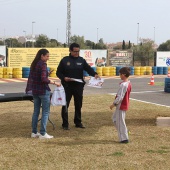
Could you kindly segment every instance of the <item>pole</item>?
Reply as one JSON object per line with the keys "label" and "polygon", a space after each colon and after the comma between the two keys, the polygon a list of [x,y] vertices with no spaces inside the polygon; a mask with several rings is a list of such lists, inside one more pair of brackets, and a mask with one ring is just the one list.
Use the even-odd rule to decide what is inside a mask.
{"label": "pole", "polygon": [[137,31],[137,44],[138,46],[139,36],[139,23],[136,24],[138,24]]}
{"label": "pole", "polygon": [[4,46],[6,44],[5,41],[6,40],[5,29],[4,30]]}
{"label": "pole", "polygon": [[34,38],[33,35],[34,37],[33,32],[33,25],[35,22],[33,20],[32,25],[32,47],[34,47]]}
{"label": "pole", "polygon": [[57,29],[57,42],[58,40],[58,27]]}
{"label": "pole", "polygon": [[97,44],[98,42],[98,27],[97,29]]}
{"label": "pole", "polygon": [[25,33],[25,49],[26,47],[26,31],[22,31]]}
{"label": "pole", "polygon": [[155,26],[154,28],[154,44],[155,42]]}

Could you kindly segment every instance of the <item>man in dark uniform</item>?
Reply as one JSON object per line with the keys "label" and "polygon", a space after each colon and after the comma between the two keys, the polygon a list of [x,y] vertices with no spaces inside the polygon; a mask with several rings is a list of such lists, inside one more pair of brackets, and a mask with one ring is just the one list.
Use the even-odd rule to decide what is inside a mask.
{"label": "man in dark uniform", "polygon": [[[74,119],[75,127],[80,128],[85,128],[82,123],[81,116],[81,112],[83,97],[83,92],[85,83],[83,77],[83,70],[87,71],[88,74],[95,77],[95,78],[99,78],[99,77],[95,71],[87,64],[86,60],[79,56],[80,47],[79,44],[75,43],[72,43],[69,48],[70,53],[69,56],[64,57],[60,62],[56,72],[57,78],[58,76],[61,80],[61,82],[65,90],[66,96],[67,107],[63,106],[62,109],[62,116],[63,122],[62,126],[64,130],[69,130],[68,115],[68,109],[71,98],[74,96],[75,114]],[[75,81],[72,79],[71,78],[77,79],[81,79],[83,83]]]}

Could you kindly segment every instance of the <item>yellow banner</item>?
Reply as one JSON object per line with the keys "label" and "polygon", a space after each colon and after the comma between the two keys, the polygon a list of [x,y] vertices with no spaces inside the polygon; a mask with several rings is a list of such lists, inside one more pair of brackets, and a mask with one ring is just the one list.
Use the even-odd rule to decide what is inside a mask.
{"label": "yellow banner", "polygon": [[[36,54],[40,48],[8,48],[8,67],[30,67],[30,66],[36,55]],[[57,67],[60,61],[64,56],[68,56],[69,54],[69,49],[67,48],[46,48],[49,52],[50,56],[48,61],[47,63],[48,67]]]}

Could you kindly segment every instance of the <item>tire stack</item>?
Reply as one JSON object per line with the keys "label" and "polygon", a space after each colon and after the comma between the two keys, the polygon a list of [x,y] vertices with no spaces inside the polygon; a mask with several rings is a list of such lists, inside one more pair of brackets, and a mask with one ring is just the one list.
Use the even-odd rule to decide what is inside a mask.
{"label": "tire stack", "polygon": [[[56,77],[56,70],[58,69],[56,67],[50,67],[49,70],[52,73],[49,75],[49,77]],[[48,70],[48,67],[47,70]],[[53,71],[52,70],[53,70]],[[52,72],[51,71],[52,71]]]}
{"label": "tire stack", "polygon": [[103,67],[98,67],[97,66],[96,71],[99,76],[102,76],[102,71]]}
{"label": "tire stack", "polygon": [[22,77],[24,78],[28,78],[29,76],[30,71],[30,67],[22,67]]}
{"label": "tire stack", "polygon": [[109,67],[103,67],[102,71],[102,75],[105,76],[109,76],[110,75],[110,71]]}
{"label": "tire stack", "polygon": [[3,78],[3,67],[0,67],[0,78]]}
{"label": "tire stack", "polygon": [[134,67],[132,65],[130,68],[130,75],[134,75]]}
{"label": "tire stack", "polygon": [[157,67],[157,75],[163,75],[163,67]]}
{"label": "tire stack", "polygon": [[155,75],[157,75],[157,66],[153,66],[152,69],[152,73]]}
{"label": "tire stack", "polygon": [[140,75],[140,67],[134,67],[134,75]]}
{"label": "tire stack", "polygon": [[170,78],[168,77],[164,79],[166,80],[165,81],[164,92],[170,93]]}
{"label": "tire stack", "polygon": [[152,71],[152,67],[150,66],[146,66],[146,75],[151,75]]}
{"label": "tire stack", "polygon": [[163,67],[163,75],[167,75],[168,73],[168,67]]}
{"label": "tire stack", "polygon": [[116,67],[109,67],[109,76],[116,76]]}
{"label": "tire stack", "polygon": [[13,68],[13,78],[22,78],[22,68]]}
{"label": "tire stack", "polygon": [[140,67],[140,75],[146,75],[146,67]]}
{"label": "tire stack", "polygon": [[12,78],[13,72],[13,68],[11,67],[4,67],[3,70],[3,78]]}
{"label": "tire stack", "polygon": [[119,76],[119,70],[123,67],[121,66],[117,66],[116,69],[116,76]]}

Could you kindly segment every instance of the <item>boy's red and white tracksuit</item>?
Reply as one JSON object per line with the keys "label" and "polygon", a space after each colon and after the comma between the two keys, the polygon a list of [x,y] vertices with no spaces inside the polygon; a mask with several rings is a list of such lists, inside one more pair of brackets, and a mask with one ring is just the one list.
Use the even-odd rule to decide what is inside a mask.
{"label": "boy's red and white tracksuit", "polygon": [[129,98],[131,90],[131,85],[130,81],[120,82],[119,88],[117,94],[113,103],[116,107],[116,109],[113,115],[113,119],[114,125],[115,125],[118,132],[118,136],[120,141],[128,140],[129,139],[128,134],[128,132],[125,121],[125,116],[127,109],[128,111],[129,103]]}

